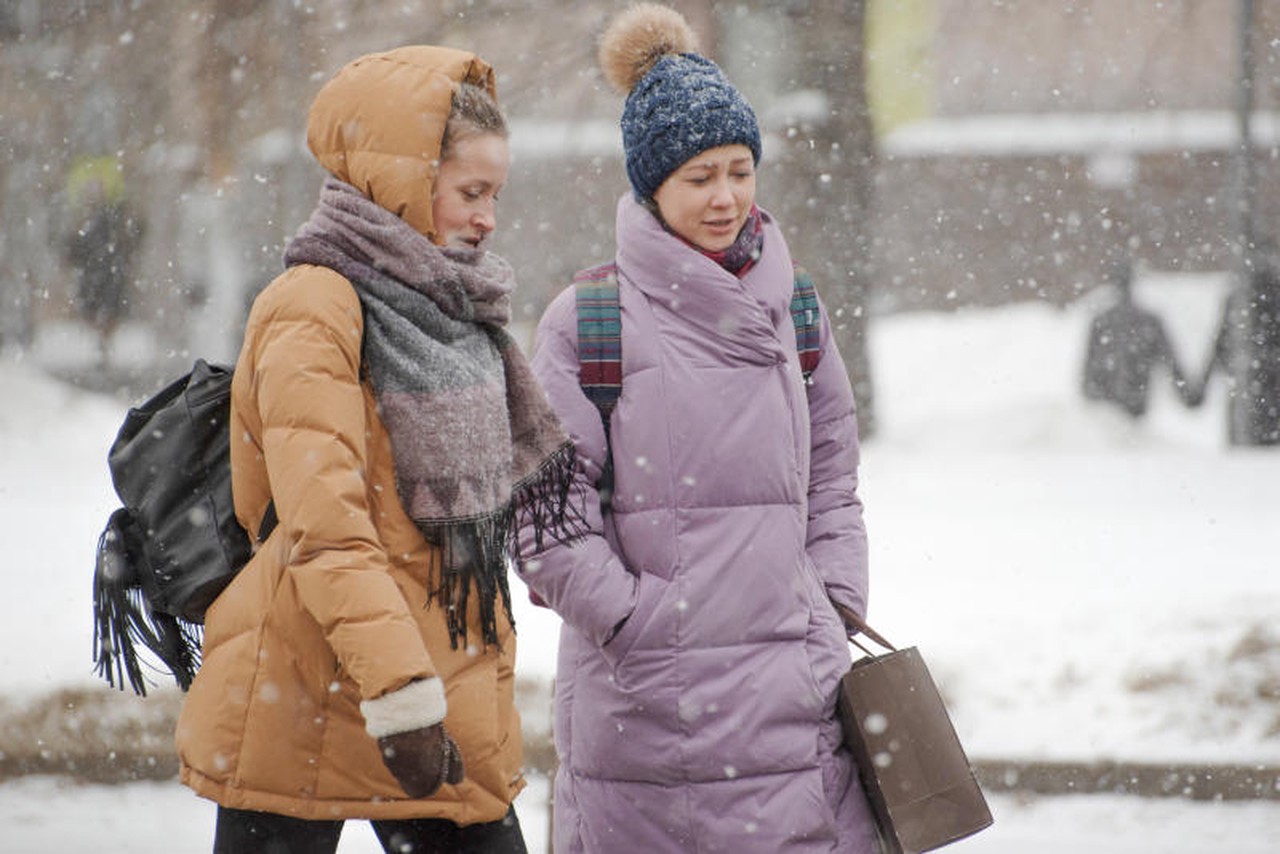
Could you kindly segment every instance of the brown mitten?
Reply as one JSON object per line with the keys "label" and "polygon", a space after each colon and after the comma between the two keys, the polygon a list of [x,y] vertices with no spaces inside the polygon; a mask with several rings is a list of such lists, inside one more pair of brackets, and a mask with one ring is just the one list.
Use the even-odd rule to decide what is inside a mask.
{"label": "brown mitten", "polygon": [[464,773],[461,751],[442,725],[447,711],[444,687],[439,677],[414,680],[400,689],[361,703],[367,731],[376,740],[384,763],[406,793],[414,799],[431,796],[445,783],[456,784],[462,781]]}
{"label": "brown mitten", "polygon": [[423,798],[431,796],[445,783],[456,785],[464,779],[464,766],[459,748],[441,723],[426,727],[384,736],[377,739],[383,761],[404,790],[411,798]]}

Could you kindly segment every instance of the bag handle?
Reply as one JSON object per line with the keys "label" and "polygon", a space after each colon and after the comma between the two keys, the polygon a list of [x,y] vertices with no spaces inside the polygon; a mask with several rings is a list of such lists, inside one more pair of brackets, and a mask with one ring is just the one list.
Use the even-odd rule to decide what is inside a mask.
{"label": "bag handle", "polygon": [[[858,615],[853,611],[845,606],[832,602],[835,608],[843,620],[846,627],[851,626],[885,649],[895,653],[898,649],[872,628]],[[848,640],[868,655],[875,655],[867,649],[851,633]]]}

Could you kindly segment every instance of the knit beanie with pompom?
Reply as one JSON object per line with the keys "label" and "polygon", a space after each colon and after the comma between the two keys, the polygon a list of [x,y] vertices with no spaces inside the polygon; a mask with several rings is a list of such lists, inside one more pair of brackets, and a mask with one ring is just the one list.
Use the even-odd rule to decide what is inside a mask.
{"label": "knit beanie with pompom", "polygon": [[696,38],[686,20],[674,9],[651,3],[641,3],[616,16],[601,37],[598,59],[607,79],[627,96],[621,122],[627,176],[637,199],[649,200],[668,176],[684,163],[703,151],[728,144],[742,144],[749,148],[757,165],[762,154],[758,123],[751,106],[714,63],[696,53]]}

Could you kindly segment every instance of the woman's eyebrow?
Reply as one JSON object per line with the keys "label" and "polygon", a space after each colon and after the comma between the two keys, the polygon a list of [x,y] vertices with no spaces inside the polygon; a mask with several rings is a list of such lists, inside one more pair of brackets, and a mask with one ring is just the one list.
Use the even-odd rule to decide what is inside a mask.
{"label": "woman's eyebrow", "polygon": [[713,171],[718,168],[718,164],[711,161],[703,162],[690,162],[683,165],[680,171],[689,171],[696,170]]}

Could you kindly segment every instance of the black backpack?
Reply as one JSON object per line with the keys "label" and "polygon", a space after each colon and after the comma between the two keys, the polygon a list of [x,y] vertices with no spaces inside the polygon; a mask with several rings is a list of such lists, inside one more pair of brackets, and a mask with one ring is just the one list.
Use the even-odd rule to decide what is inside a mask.
{"label": "black backpack", "polygon": [[[125,676],[136,694],[146,696],[146,684],[139,657],[138,643],[156,655],[185,692],[199,667],[204,611],[249,559],[253,547],[234,513],[231,487],[229,427],[231,368],[198,360],[190,372],[129,412],[107,456],[114,486],[123,506],[113,512],[98,542],[94,581],[94,656],[98,675],[123,691]],[[264,540],[275,524],[274,505],[269,505],[258,536]]]}

